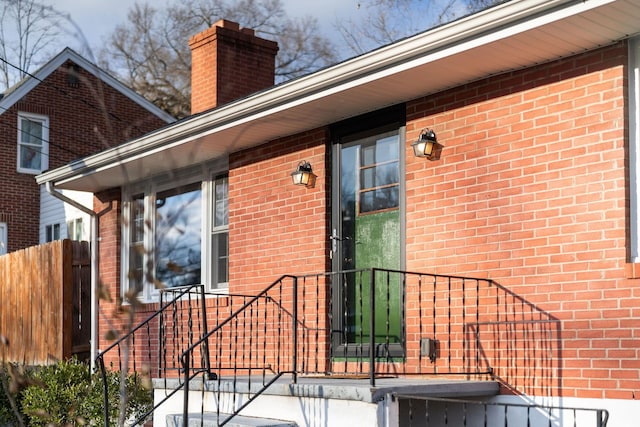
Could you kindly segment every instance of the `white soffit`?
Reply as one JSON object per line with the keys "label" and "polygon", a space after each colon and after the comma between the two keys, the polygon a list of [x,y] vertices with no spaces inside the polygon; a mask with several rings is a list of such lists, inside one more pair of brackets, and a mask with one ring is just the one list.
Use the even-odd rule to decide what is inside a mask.
{"label": "white soffit", "polygon": [[464,19],[406,39],[361,56],[188,119],[124,145],[39,176],[38,183],[52,181],[61,188],[94,191],[118,186],[160,173],[222,156],[285,136],[327,125],[337,121],[511,70],[515,70],[600,47],[636,34],[640,31],[640,1],[634,0],[522,0],[512,1]]}

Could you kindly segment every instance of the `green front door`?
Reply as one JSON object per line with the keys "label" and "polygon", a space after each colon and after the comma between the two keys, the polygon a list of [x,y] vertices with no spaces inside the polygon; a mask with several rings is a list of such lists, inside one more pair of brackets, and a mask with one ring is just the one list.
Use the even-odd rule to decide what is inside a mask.
{"label": "green front door", "polygon": [[[401,252],[402,228],[401,224],[400,139],[397,129],[337,144],[334,153],[334,180],[339,181],[339,192],[335,205],[332,233],[334,270],[349,272],[340,276],[339,301],[333,302],[340,307],[342,344],[357,343],[367,344],[370,340],[370,310],[371,282],[370,272],[361,270],[373,268],[397,270],[402,268]],[[381,273],[376,276],[377,283],[374,290],[375,304],[375,343],[401,343],[401,290],[398,276]]]}

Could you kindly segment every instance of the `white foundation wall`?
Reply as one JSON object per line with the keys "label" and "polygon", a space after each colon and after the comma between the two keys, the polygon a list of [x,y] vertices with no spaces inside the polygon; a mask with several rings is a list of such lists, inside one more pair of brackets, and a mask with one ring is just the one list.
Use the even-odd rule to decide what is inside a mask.
{"label": "white foundation wall", "polygon": [[[369,403],[361,401],[344,399],[330,399],[311,397],[265,395],[260,396],[242,411],[241,415],[260,418],[268,418],[295,422],[298,426],[319,427],[354,427],[358,426],[387,427],[398,427],[397,406],[396,402],[386,399],[378,403]],[[166,427],[167,415],[181,414],[183,410],[183,392],[179,391],[154,412],[154,427]],[[189,413],[199,414],[202,408],[201,401],[202,393],[198,391],[191,391],[189,401]],[[213,393],[207,393],[205,397],[205,409],[210,412],[215,412],[217,406]],[[228,411],[232,403],[232,396],[224,394],[220,400],[220,412]],[[165,390],[155,390],[154,395],[156,403],[165,397]],[[236,403],[242,402],[245,396],[236,397]]]}

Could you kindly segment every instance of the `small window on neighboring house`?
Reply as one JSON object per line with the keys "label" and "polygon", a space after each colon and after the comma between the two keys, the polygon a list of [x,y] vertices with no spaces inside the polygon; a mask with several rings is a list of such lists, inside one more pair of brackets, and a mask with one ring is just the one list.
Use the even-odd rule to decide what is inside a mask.
{"label": "small window on neighboring house", "polygon": [[67,235],[69,239],[73,240],[80,241],[84,240],[83,231],[83,222],[82,218],[77,218],[67,222]]}
{"label": "small window on neighboring house", "polygon": [[18,149],[17,168],[18,172],[36,174],[40,173],[48,168],[48,117],[23,113],[19,113],[18,118]]}
{"label": "small window on neighboring house", "polygon": [[50,242],[61,239],[60,238],[60,224],[51,224],[46,226],[46,242]]}
{"label": "small window on neighboring house", "polygon": [[5,223],[0,223],[0,255],[3,255],[7,253],[8,237],[8,233],[7,224]]}

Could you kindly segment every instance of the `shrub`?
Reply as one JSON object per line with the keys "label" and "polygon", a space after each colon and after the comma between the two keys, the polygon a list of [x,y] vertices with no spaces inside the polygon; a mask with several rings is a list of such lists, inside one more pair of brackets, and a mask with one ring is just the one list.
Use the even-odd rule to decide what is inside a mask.
{"label": "shrub", "polygon": [[18,383],[22,374],[19,370],[16,365],[10,364],[0,366],[0,427],[4,427],[21,425],[24,423],[19,419],[22,415],[18,413],[19,409],[19,402]]}
{"label": "shrub", "polygon": [[[61,425],[76,426],[88,424],[100,426],[104,424],[103,384],[101,374],[92,374],[88,366],[74,359],[67,361],[61,361],[54,365],[35,369],[29,372],[34,384],[28,386],[21,393],[20,398],[22,410],[28,418],[30,426],[38,426]],[[137,377],[133,375],[127,377],[126,389],[128,398],[127,417],[137,417],[151,408],[152,401],[151,392],[142,387]],[[117,424],[119,409],[119,392],[120,376],[118,372],[108,371],[107,376],[109,395],[109,416],[111,424]]]}

